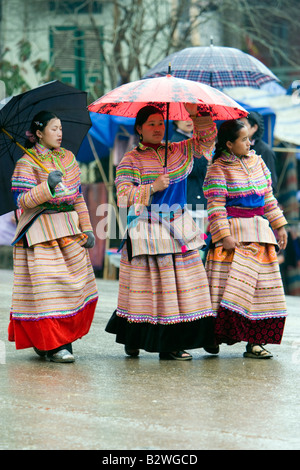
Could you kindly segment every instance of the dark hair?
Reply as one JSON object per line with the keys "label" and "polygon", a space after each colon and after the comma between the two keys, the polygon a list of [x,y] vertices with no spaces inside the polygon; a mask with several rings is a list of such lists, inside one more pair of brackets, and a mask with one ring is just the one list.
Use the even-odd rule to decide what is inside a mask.
{"label": "dark hair", "polygon": [[161,115],[164,120],[164,116],[162,111],[158,108],[152,105],[146,105],[138,111],[135,122],[134,128],[136,133],[138,133],[137,130],[137,126],[142,126],[147,120],[150,115],[157,114],[157,113],[161,114]]}
{"label": "dark hair", "polygon": [[53,113],[48,111],[41,111],[34,116],[30,126],[29,132],[27,132],[28,137],[25,142],[24,147],[26,148],[30,148],[34,146],[37,141],[38,143],[38,138],[36,134],[37,130],[43,131],[51,119],[55,119],[59,118]]}
{"label": "dark hair", "polygon": [[221,153],[228,150],[226,143],[227,141],[233,142],[237,139],[239,135],[239,131],[244,127],[246,127],[246,125],[243,121],[239,120],[229,120],[222,123],[218,131],[217,141],[215,149],[215,154],[213,158],[213,161],[220,157]]}
{"label": "dark hair", "polygon": [[252,128],[256,123],[258,127],[258,129],[257,130],[252,137],[254,139],[261,139],[264,133],[264,119],[262,115],[261,114],[254,111],[253,111],[249,113],[247,117],[248,121]]}

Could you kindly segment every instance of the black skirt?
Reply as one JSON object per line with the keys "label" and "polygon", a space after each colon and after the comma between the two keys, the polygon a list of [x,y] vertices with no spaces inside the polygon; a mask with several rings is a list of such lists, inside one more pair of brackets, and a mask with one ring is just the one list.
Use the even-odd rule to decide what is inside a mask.
{"label": "black skirt", "polygon": [[116,342],[125,345],[129,349],[142,349],[149,352],[168,352],[189,349],[194,349],[214,345],[214,317],[206,317],[198,320],[167,325],[144,323],[128,322],[127,319],[118,316],[115,311],[108,322],[105,331],[116,335]]}

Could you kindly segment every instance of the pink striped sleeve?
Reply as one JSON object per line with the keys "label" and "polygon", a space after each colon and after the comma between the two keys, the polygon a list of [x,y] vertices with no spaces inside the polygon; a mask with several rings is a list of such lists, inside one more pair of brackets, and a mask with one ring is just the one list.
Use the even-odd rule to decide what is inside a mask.
{"label": "pink striped sleeve", "polygon": [[31,189],[27,191],[21,193],[18,199],[18,206],[24,210],[27,209],[31,209],[40,205],[48,201],[53,198],[53,196],[48,185],[47,181],[44,181]]}

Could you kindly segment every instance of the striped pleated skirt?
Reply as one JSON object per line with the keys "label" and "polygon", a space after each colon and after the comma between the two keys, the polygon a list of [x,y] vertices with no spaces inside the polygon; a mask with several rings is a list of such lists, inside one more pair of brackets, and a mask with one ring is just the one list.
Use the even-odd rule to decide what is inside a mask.
{"label": "striped pleated skirt", "polygon": [[118,306],[108,323],[105,330],[116,335],[116,341],[125,345],[130,348],[137,348],[144,349],[150,352],[164,352],[185,349],[192,349],[212,344],[213,338],[213,321],[214,315],[212,311],[207,279],[198,249],[182,253],[159,255],[142,255],[136,256],[129,260],[126,245],[123,245],[120,268]]}
{"label": "striped pleated skirt", "polygon": [[246,341],[254,344],[264,344],[271,343],[280,344],[282,338],[285,321],[287,314],[284,291],[274,244],[245,243],[230,253],[219,246],[209,250],[206,263],[206,269],[210,290],[213,311],[218,315],[215,321],[215,337],[218,344],[224,343],[231,344],[241,341]]}
{"label": "striped pleated skirt", "polygon": [[29,248],[24,248],[21,241],[14,248],[14,280],[12,302],[9,327],[9,340],[15,342],[17,349],[32,347],[46,351],[51,350],[72,342],[88,333],[93,319],[98,297],[96,282],[93,269],[87,250],[82,246],[86,239],[83,234],[75,236],[60,238],[56,240],[37,244]]}

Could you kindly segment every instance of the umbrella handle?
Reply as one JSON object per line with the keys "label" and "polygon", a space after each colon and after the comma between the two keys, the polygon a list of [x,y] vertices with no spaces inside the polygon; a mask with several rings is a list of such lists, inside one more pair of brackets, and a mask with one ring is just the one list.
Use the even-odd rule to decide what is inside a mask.
{"label": "umbrella handle", "polygon": [[[4,132],[14,143],[28,155],[47,173],[49,174],[50,172],[40,161],[37,157],[33,152],[31,152],[23,146],[17,141],[16,141],[10,133],[3,128],[1,128],[2,132]],[[61,182],[57,184],[59,185],[58,186],[67,193],[70,190]]]}
{"label": "umbrella handle", "polygon": [[1,131],[5,133],[14,143],[28,155],[32,157],[35,162],[45,171],[48,173],[50,173],[50,172],[37,158],[34,154],[30,152],[17,141],[14,138],[10,133],[3,128],[1,128]]}
{"label": "umbrella handle", "polygon": [[[165,175],[167,172],[167,163],[168,145],[168,136],[169,118],[169,110],[170,104],[171,103],[167,102],[167,106],[166,125],[166,143],[165,152],[164,171]],[[168,70],[168,75],[171,75],[171,63],[169,63]]]}
{"label": "umbrella handle", "polygon": [[165,157],[164,164],[165,174],[166,172],[167,164],[168,146],[168,136],[169,118],[169,108],[170,104],[171,103],[167,102],[167,108],[166,125],[166,134],[165,151]]}

